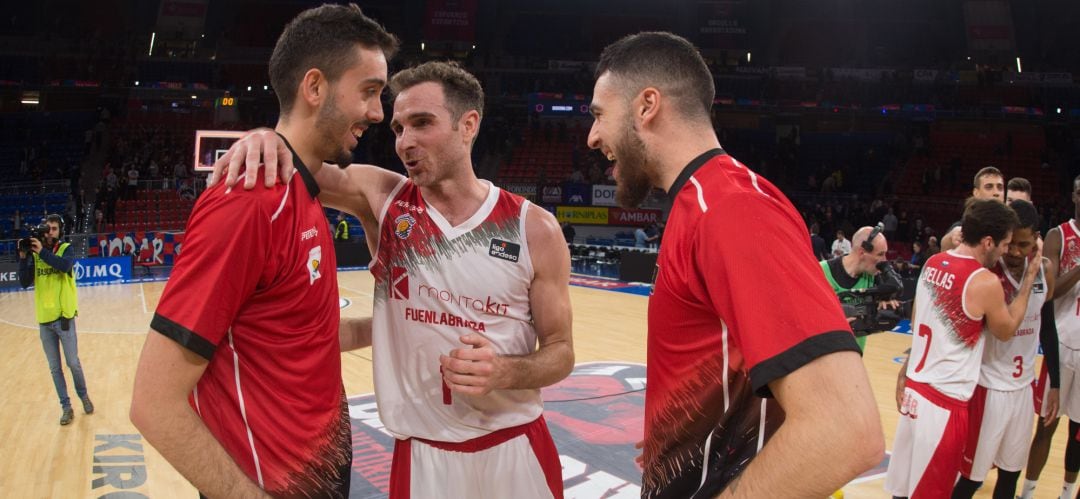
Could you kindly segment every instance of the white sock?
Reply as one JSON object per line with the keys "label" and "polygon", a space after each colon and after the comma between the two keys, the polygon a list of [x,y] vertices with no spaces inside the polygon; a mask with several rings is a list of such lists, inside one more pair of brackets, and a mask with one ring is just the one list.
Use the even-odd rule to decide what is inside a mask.
{"label": "white sock", "polygon": [[1035,489],[1037,484],[1037,480],[1031,480],[1025,479],[1023,485],[1021,494],[1020,499],[1032,499],[1034,494]]}
{"label": "white sock", "polygon": [[1076,486],[1075,482],[1071,483],[1067,482],[1064,482],[1063,487],[1061,498],[1066,499],[1072,499],[1074,496]]}

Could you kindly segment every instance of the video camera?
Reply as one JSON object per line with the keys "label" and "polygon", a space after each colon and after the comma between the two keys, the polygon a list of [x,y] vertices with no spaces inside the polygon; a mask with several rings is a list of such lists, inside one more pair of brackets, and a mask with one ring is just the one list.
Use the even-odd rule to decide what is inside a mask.
{"label": "video camera", "polygon": [[19,239],[18,244],[18,251],[27,252],[31,252],[31,243],[30,239],[33,238],[44,244],[46,236],[47,236],[51,228],[45,223],[41,223],[35,227],[27,226],[30,233],[29,237]]}
{"label": "video camera", "polygon": [[845,316],[856,319],[850,323],[852,329],[856,336],[863,336],[882,331],[888,331],[894,328],[901,319],[910,317],[911,309],[911,301],[901,302],[897,309],[879,309],[879,302],[894,299],[903,292],[903,284],[901,278],[889,262],[882,262],[877,265],[881,277],[879,285],[868,288],[851,290],[838,293]]}

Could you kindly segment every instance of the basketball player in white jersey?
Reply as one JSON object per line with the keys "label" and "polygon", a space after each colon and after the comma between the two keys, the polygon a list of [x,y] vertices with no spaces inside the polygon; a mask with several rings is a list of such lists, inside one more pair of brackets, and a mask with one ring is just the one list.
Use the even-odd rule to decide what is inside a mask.
{"label": "basketball player in white jersey", "polygon": [[[1057,271],[1053,300],[1060,345],[1060,414],[1069,417],[1069,435],[1065,456],[1065,472],[1062,496],[1071,498],[1076,492],[1076,480],[1080,466],[1080,442],[1076,437],[1080,429],[1080,287],[1076,286],[1080,278],[1080,231],[1076,222],[1080,217],[1080,175],[1073,182],[1072,200],[1075,206],[1074,218],[1050,230],[1046,238],[1046,255]],[[1025,479],[1021,497],[1031,499],[1039,477],[1047,459],[1051,443],[1058,421],[1056,417],[1038,425],[1031,447]]]}
{"label": "basketball player in white jersey", "polygon": [[1024,318],[1011,340],[1003,341],[991,336],[986,339],[979,381],[969,405],[968,441],[965,448],[960,479],[954,488],[953,498],[972,498],[992,467],[998,467],[998,473],[993,498],[1014,498],[1018,476],[1026,462],[1032,430],[1032,410],[1035,358],[1041,343],[1045,353],[1045,362],[1051,369],[1051,387],[1043,415],[1055,420],[1058,407],[1057,370],[1058,340],[1051,306],[1044,307],[1053,292],[1054,272],[1048,259],[1043,257],[1041,262],[1030,261],[1037,247],[1039,216],[1031,202],[1017,199],[1008,204],[1017,214],[1020,224],[1014,231],[1007,253],[990,269],[1005,288],[1007,302],[1014,299],[1028,266],[1042,265],[1035,279]]}
{"label": "basketball player in white jersey", "polygon": [[[569,254],[558,223],[549,212],[474,175],[470,154],[482,117],[483,92],[477,79],[454,63],[430,62],[395,74],[389,85],[396,96],[391,127],[396,137],[396,151],[408,170],[409,178],[371,165],[355,165],[317,176],[323,204],[354,214],[362,222],[373,257],[371,268],[376,280],[373,318],[341,321],[358,345],[372,345],[376,397],[381,420],[396,441],[391,474],[390,498],[467,497],[562,498],[560,460],[542,416],[540,389],[566,378],[573,366],[569,291]],[[265,155],[277,148],[275,135],[257,131],[238,143],[216,166],[220,169],[232,158],[234,166],[253,151]],[[292,169],[282,160],[283,172]],[[266,176],[278,175],[268,167]],[[237,175],[230,165],[230,180]],[[249,173],[258,165],[248,163]]]}
{"label": "basketball player in white jersey", "polygon": [[[1004,176],[1000,170],[992,166],[988,166],[979,170],[974,177],[972,193],[968,200],[994,200],[1005,203],[1005,189]],[[941,251],[944,252],[953,249],[962,244],[960,229],[961,222],[957,221],[949,228],[941,239]]]}
{"label": "basketball player in white jersey", "polygon": [[[1040,267],[1032,264],[1025,273],[1017,295],[1007,305],[1001,282],[985,269],[994,264],[1007,249],[1013,228],[1018,225],[1016,214],[1001,202],[980,200],[973,202],[965,213],[962,223],[963,244],[954,250],[937,254],[928,259],[918,280],[912,319],[913,342],[910,355],[900,373],[897,405],[901,414],[884,488],[895,497],[946,497],[951,494],[960,469],[961,457],[967,435],[968,404],[977,384],[985,340],[984,332],[1003,341],[1011,339],[1024,317],[1034,279]],[[1041,259],[1041,241],[1037,246],[1035,261]]]}

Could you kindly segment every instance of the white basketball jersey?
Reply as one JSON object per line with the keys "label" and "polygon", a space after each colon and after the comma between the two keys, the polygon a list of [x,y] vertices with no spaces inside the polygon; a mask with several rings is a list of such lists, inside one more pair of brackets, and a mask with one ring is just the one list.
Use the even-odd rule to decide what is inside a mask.
{"label": "white basketball jersey", "polygon": [[[1075,285],[1054,301],[1056,322],[1060,343],[1073,350],[1080,350],[1080,285]],[[1062,275],[1080,264],[1080,231],[1077,227],[1075,219],[1057,226],[1062,236],[1062,243],[1058,275]]]}
{"label": "white basketball jersey", "polygon": [[[1012,391],[1022,389],[1031,384],[1035,376],[1035,360],[1039,344],[1039,333],[1041,325],[1041,309],[1047,297],[1044,271],[1040,269],[1033,286],[1023,320],[1012,338],[1008,341],[1002,341],[987,332],[979,384],[990,389],[1001,391]],[[1004,289],[1006,301],[1010,304],[1016,296],[1021,284],[1009,272],[1003,260],[999,260],[991,270],[999,279]]]}
{"label": "white basketball jersey", "polygon": [[984,345],[983,334],[983,317],[971,317],[965,305],[965,292],[972,277],[985,269],[976,259],[949,251],[931,256],[925,264],[918,280],[915,298],[915,314],[912,325],[913,342],[907,370],[907,378],[929,385],[944,395],[962,401],[970,399],[978,380]]}
{"label": "white basketball jersey", "polygon": [[536,338],[528,295],[533,273],[524,225],[529,202],[489,184],[489,194],[474,216],[453,228],[435,208],[425,203],[418,186],[406,178],[394,189],[379,215],[379,244],[370,270],[375,277],[373,343],[375,393],[381,420],[389,432],[400,438],[414,437],[445,442],[459,442],[535,420],[543,411],[539,390],[497,390],[481,397],[450,392],[442,381],[439,358],[457,348],[470,348],[458,339],[471,332],[485,336],[499,355],[526,355],[536,350]]}

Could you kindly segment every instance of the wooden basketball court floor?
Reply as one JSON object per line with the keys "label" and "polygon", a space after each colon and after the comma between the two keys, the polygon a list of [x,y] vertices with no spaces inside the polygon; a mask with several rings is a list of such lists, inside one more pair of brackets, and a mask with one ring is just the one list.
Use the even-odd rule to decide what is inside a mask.
{"label": "wooden basketball court floor", "polygon": [[[3,346],[0,380],[0,496],[14,498],[46,498],[101,497],[107,492],[121,492],[111,480],[124,479],[129,486],[143,480],[127,497],[196,498],[196,491],[146,443],[130,436],[138,434],[127,418],[136,361],[165,282],[79,287],[80,315],[77,321],[80,356],[97,412],[84,416],[76,400],[74,423],[64,427],[57,425],[60,412],[35,324],[32,292],[0,292],[0,342]],[[605,361],[645,363],[646,297],[583,287],[572,287],[576,362]],[[898,361],[910,345],[910,336],[894,333],[884,333],[870,336],[865,360],[882,417],[887,447],[891,449],[898,417],[893,397]],[[340,295],[352,303],[341,312],[346,316],[361,316],[370,314],[373,280],[367,271],[339,272]],[[344,383],[349,396],[372,392],[370,349],[342,354]],[[1038,497],[1057,497],[1062,481],[1062,462],[1067,425],[1061,424],[1040,483]],[[882,488],[883,476],[844,487],[845,498],[887,498]],[[132,474],[109,476],[108,468],[127,464]],[[976,497],[990,497],[995,471]],[[71,397],[75,397],[69,374],[65,367]]]}

